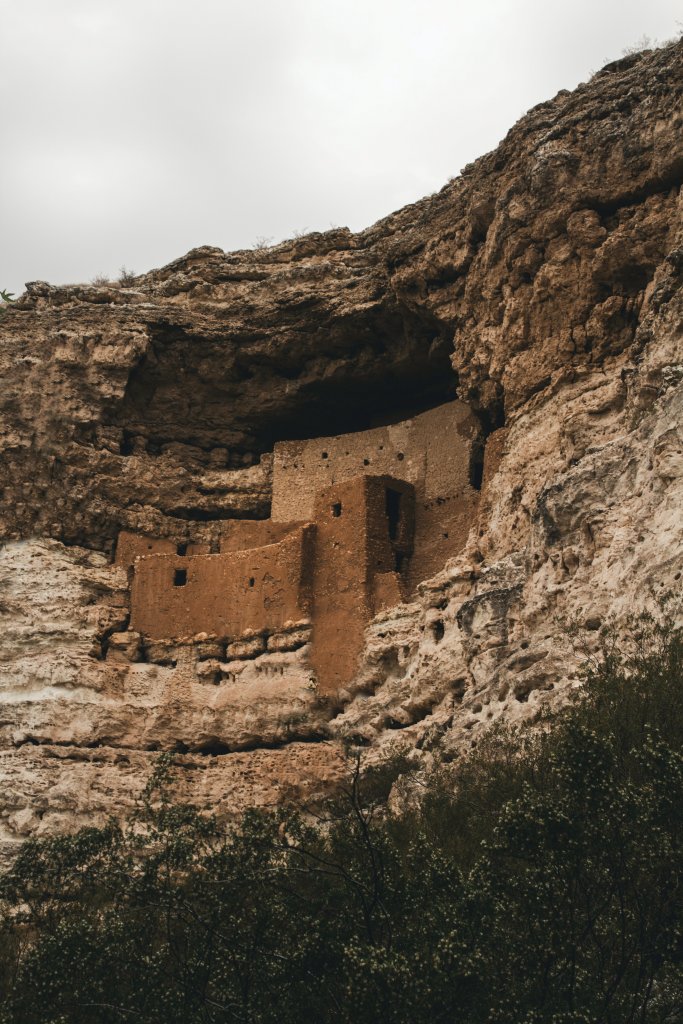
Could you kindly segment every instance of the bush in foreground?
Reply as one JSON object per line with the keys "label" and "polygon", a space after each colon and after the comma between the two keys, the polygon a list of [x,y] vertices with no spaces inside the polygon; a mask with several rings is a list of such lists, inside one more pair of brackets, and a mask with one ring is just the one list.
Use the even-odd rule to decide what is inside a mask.
{"label": "bush in foreground", "polygon": [[397,766],[362,771],[356,759],[346,788],[317,821],[289,809],[273,814],[249,812],[231,832],[191,807],[175,805],[166,797],[170,762],[162,759],[133,822],[27,844],[2,882],[1,1021],[52,1024],[247,1022],[257,1024],[304,1022],[579,1024],[586,1022],[677,1022],[683,1020],[683,639],[679,631],[643,620],[621,652],[609,651],[592,669],[580,694],[551,727],[526,736],[496,735],[462,763],[437,770],[427,782],[419,809],[391,815],[383,802]]}

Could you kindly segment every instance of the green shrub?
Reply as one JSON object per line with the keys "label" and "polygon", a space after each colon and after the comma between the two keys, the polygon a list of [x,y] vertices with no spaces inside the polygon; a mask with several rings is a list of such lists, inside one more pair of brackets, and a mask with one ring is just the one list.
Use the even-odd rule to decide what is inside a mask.
{"label": "green shrub", "polygon": [[1,883],[0,1021],[42,1024],[139,1021],[160,1024],[205,1022],[443,1024],[564,1024],[680,1021],[683,1004],[683,639],[679,630],[642,618],[625,644],[607,646],[566,711],[531,734],[498,732],[462,762],[437,769],[420,787],[424,797],[412,809],[391,815],[384,804],[392,782],[412,769],[399,754],[386,766],[363,772],[359,757],[351,758],[348,783],[322,812],[247,813],[233,830],[168,797],[172,760],[162,757],[132,822],[26,844]]}

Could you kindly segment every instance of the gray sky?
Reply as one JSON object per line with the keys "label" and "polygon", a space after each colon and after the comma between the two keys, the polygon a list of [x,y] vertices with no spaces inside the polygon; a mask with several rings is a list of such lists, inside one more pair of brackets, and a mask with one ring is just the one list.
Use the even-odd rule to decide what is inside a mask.
{"label": "gray sky", "polygon": [[23,0],[0,0],[0,144],[0,285],[19,293],[27,280],[87,281],[99,273],[115,277],[123,264],[139,273],[161,265],[198,245],[213,244],[228,250],[252,246],[260,235],[279,241],[297,232],[346,225],[356,230],[438,188],[470,161],[492,148],[529,107],[577,84],[644,36],[665,40],[681,29],[680,0],[355,0]]}

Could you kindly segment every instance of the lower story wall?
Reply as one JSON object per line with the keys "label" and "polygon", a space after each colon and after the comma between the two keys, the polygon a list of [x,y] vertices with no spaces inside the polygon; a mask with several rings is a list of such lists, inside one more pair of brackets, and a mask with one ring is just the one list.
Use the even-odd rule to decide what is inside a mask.
{"label": "lower story wall", "polygon": [[296,529],[278,543],[244,551],[233,551],[221,554],[188,556],[166,555],[137,558],[131,596],[131,628],[152,639],[168,639],[207,633],[222,637],[234,637],[249,630],[272,629],[310,616],[310,597],[307,583],[312,578],[313,526],[304,526]]}

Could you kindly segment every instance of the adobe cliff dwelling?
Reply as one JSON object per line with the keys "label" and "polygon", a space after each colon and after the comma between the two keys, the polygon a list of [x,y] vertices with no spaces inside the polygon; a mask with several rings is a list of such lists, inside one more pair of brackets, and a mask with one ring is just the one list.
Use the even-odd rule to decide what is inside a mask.
{"label": "adobe cliff dwelling", "polygon": [[312,626],[310,661],[319,692],[330,693],[352,680],[363,645],[365,627],[375,615],[413,596],[417,584],[437,571],[463,547],[476,513],[482,476],[482,440],[477,420],[462,403],[455,401],[393,425],[338,436],[275,443],[273,464],[271,517],[264,520],[241,520],[218,524],[210,539],[199,543],[190,536],[179,542],[121,531],[117,542],[116,563],[127,568],[131,587],[130,629],[142,642],[120,646],[138,655],[148,641],[190,641],[193,637],[225,643],[268,636],[286,628]]}
{"label": "adobe cliff dwelling", "polygon": [[0,319],[0,361],[3,380],[0,476],[0,856],[22,839],[127,814],[161,752],[174,752],[181,796],[227,817],[248,806],[317,799],[339,778],[346,743],[363,746],[369,760],[399,746],[418,762],[455,757],[494,725],[534,721],[581,685],[579,663],[598,646],[601,627],[680,589],[683,570],[683,43],[611,63],[571,93],[564,90],[528,112],[496,147],[438,191],[356,234],[342,227],[261,249],[228,253],[206,246],[122,285],[55,286],[35,281]]}

